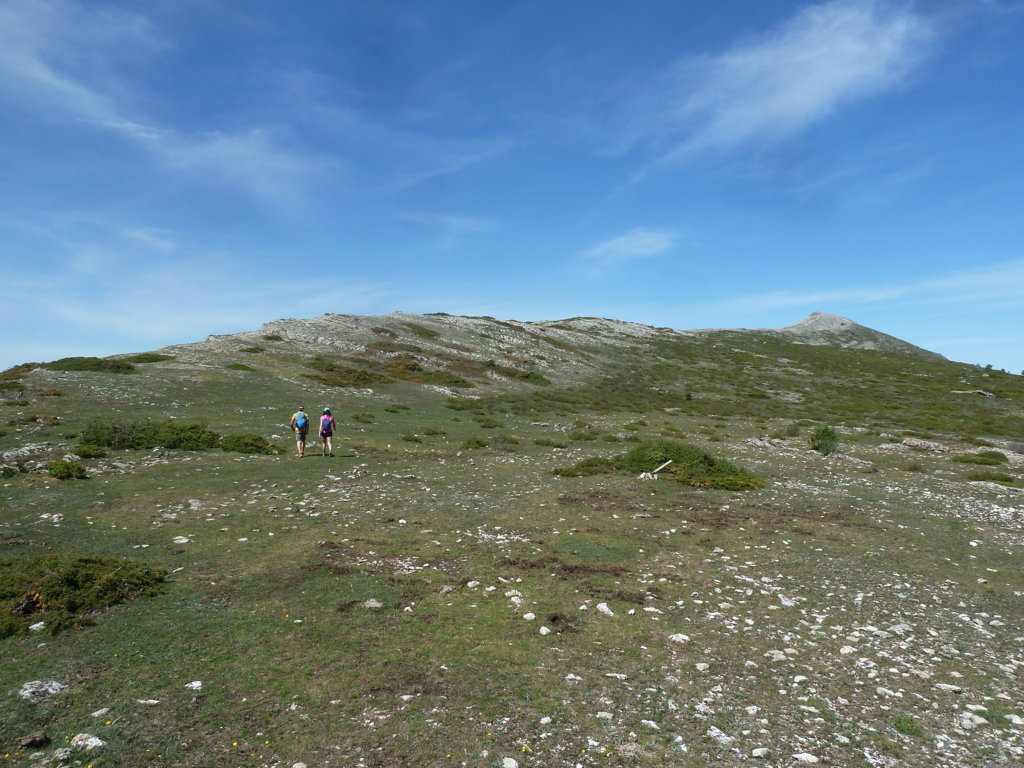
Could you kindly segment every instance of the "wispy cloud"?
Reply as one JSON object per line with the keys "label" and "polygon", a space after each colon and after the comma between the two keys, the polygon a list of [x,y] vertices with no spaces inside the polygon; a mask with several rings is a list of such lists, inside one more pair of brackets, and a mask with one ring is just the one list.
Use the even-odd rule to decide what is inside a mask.
{"label": "wispy cloud", "polygon": [[1014,260],[965,271],[927,278],[916,282],[894,283],[837,290],[777,291],[746,295],[712,304],[716,312],[741,312],[752,315],[777,309],[791,307],[812,310],[824,310],[837,306],[854,307],[897,303],[905,309],[911,306],[985,307],[989,309],[1019,308],[1024,312],[1024,260]]}
{"label": "wispy cloud", "polygon": [[438,214],[409,211],[400,211],[396,215],[399,219],[423,228],[439,233],[438,248],[447,249],[454,247],[466,236],[493,230],[497,228],[497,224],[492,220],[476,217],[448,214]]}
{"label": "wispy cloud", "polygon": [[619,236],[598,243],[584,250],[580,255],[584,271],[593,276],[602,275],[626,263],[655,256],[671,249],[678,239],[678,233],[668,229],[652,229],[645,227],[636,227]]}
{"label": "wispy cloud", "polygon": [[635,129],[637,137],[660,147],[657,159],[648,167],[684,162],[702,153],[725,151],[780,142],[790,139],[837,112],[841,108],[898,86],[925,58],[937,36],[929,20],[904,4],[897,5],[879,0],[834,0],[806,7],[781,26],[760,37],[744,41],[718,54],[686,58],[676,63],[651,87],[637,116],[644,122]]}
{"label": "wispy cloud", "polygon": [[131,61],[145,59],[170,46],[143,15],[105,6],[73,3],[62,0],[28,0],[0,6],[0,90],[28,105],[110,133],[144,148],[167,167],[187,174],[194,179],[240,189],[269,203],[287,202],[302,194],[303,186],[316,175],[335,166],[330,159],[287,148],[270,129],[261,126],[234,132],[212,130],[201,133],[185,133],[145,118],[132,104],[140,99],[127,77],[116,71],[118,64],[126,72]]}

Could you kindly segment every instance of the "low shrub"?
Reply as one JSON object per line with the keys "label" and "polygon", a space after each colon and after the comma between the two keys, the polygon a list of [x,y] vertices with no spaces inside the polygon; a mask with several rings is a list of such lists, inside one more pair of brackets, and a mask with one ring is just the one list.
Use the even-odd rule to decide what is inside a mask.
{"label": "low shrub", "polygon": [[396,404],[384,408],[385,411],[391,413],[399,413],[406,410],[410,410],[410,406],[402,404]]}
{"label": "low shrub", "polygon": [[50,634],[56,634],[66,628],[83,626],[94,623],[96,612],[138,597],[155,595],[162,592],[166,573],[132,561],[115,557],[75,556],[50,554],[32,558],[0,558],[0,639],[28,631],[30,625],[44,620]]}
{"label": "low shrub", "polygon": [[0,379],[0,392],[8,390],[15,390],[20,392],[24,392],[25,386],[22,381],[15,379]]}
{"label": "low shrub", "polygon": [[599,434],[596,430],[586,429],[581,430],[575,430],[569,434],[569,438],[574,441],[593,441],[598,439]]}
{"label": "low shrub", "polygon": [[231,363],[224,366],[227,369],[247,372],[251,372],[255,370],[255,369],[245,364],[235,362],[237,363]]}
{"label": "low shrub", "polygon": [[39,392],[39,396],[44,397],[59,397],[65,395],[62,391],[55,389],[46,389]]}
{"label": "low shrub", "polygon": [[4,401],[4,405],[10,406],[21,407],[28,406],[30,403],[30,401],[26,399],[17,399],[11,400]]}
{"label": "low shrub", "polygon": [[422,438],[414,434],[406,434],[401,436],[401,439],[408,442],[421,443],[423,442]]}
{"label": "low shrub", "polygon": [[245,433],[247,434],[227,435],[223,436],[220,441],[220,447],[222,451],[249,454],[275,455],[284,452],[284,449],[270,442],[260,435],[253,433]]}
{"label": "low shrub", "polygon": [[564,449],[569,447],[569,443],[565,441],[560,441],[547,438],[538,438],[533,441],[536,445]]}
{"label": "low shrub", "polygon": [[344,366],[332,366],[317,374],[304,374],[305,377],[330,386],[343,387],[354,387],[367,388],[391,382],[392,379],[372,371]]}
{"label": "low shrub", "polygon": [[42,367],[50,370],[71,371],[81,371],[126,374],[136,371],[132,364],[124,361],[93,357],[69,357],[43,364]]}
{"label": "low shrub", "polygon": [[61,480],[78,479],[87,479],[88,475],[85,466],[79,462],[58,460],[47,463],[47,472],[51,476]]}
{"label": "low shrub", "polygon": [[281,335],[276,333],[266,334],[261,337],[267,341],[282,341],[285,339]]}
{"label": "low shrub", "polygon": [[375,326],[370,329],[372,332],[383,335],[386,335],[393,338],[397,336],[397,333],[387,328],[379,326]]}
{"label": "low shrub", "polygon": [[823,455],[829,455],[835,452],[839,444],[839,437],[833,428],[826,426],[821,426],[816,428],[810,437],[810,447]]}
{"label": "low shrub", "polygon": [[357,412],[350,415],[350,418],[360,423],[367,424],[374,423],[375,415],[371,412]]}
{"label": "low shrub", "polygon": [[446,430],[433,428],[428,428],[423,431],[424,436],[442,436],[447,434]]}
{"label": "low shrub", "polygon": [[469,437],[461,444],[461,449],[466,450],[482,449],[488,447],[488,442],[478,437]]}
{"label": "low shrub", "polygon": [[1011,487],[1020,487],[1016,478],[1008,474],[989,471],[975,471],[968,474],[968,479],[972,481],[979,481],[990,482]]}
{"label": "low shrub", "polygon": [[602,457],[592,457],[583,460],[569,467],[556,468],[553,472],[554,475],[565,477],[577,477],[608,473],[613,471],[617,468],[615,462],[610,459]]}
{"label": "low shrub", "polygon": [[650,472],[671,459],[672,463],[667,469],[680,481],[693,486],[729,490],[745,490],[763,487],[766,483],[763,479],[746,470],[714,457],[699,448],[671,441],[660,441],[652,443],[641,443],[626,453],[612,459],[596,457],[582,461],[571,467],[556,469],[555,474],[566,476],[579,476],[621,470],[633,473]]}
{"label": "low shrub", "polygon": [[132,421],[93,421],[86,425],[80,436],[80,441],[84,444],[91,444],[118,449],[148,449],[160,447],[169,449],[199,451],[216,448],[220,442],[220,436],[197,423],[182,423],[169,420],[154,420]]}
{"label": "low shrub", "polygon": [[175,356],[158,353],[142,353],[120,358],[120,360],[130,363],[151,363],[174,359]]}
{"label": "low shrub", "polygon": [[968,463],[980,465],[995,466],[1008,462],[1007,456],[1001,452],[997,451],[982,451],[977,453],[960,455],[952,457],[952,461],[963,463]]}
{"label": "low shrub", "polygon": [[248,347],[244,347],[239,350],[242,352],[253,354],[259,353],[265,351],[263,347],[257,346],[250,346]]}
{"label": "low shrub", "polygon": [[488,429],[504,428],[504,424],[500,421],[487,417],[475,417],[474,420],[481,428]]}
{"label": "low shrub", "polygon": [[84,443],[76,446],[72,451],[81,458],[87,459],[102,458],[107,455],[106,449],[99,445]]}
{"label": "low shrub", "polygon": [[417,337],[428,340],[439,338],[441,334],[438,332],[415,323],[409,322],[404,322],[401,324],[411,331]]}

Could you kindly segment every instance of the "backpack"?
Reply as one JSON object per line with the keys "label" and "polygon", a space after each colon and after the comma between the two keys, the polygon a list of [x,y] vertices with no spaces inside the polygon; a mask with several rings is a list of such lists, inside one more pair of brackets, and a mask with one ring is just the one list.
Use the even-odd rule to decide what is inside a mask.
{"label": "backpack", "polygon": [[324,414],[321,418],[320,431],[323,432],[331,432],[333,427],[333,416]]}
{"label": "backpack", "polygon": [[296,427],[301,430],[307,428],[308,424],[308,419],[306,413],[302,412],[298,412],[295,419]]}

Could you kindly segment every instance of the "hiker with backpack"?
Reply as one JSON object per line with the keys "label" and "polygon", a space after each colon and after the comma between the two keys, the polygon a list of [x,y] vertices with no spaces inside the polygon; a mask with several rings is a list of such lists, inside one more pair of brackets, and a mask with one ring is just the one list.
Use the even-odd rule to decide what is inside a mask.
{"label": "hiker with backpack", "polygon": [[322,455],[333,457],[332,438],[335,425],[335,421],[330,409],[331,408],[325,407],[320,420],[320,428],[319,432],[322,442]]}
{"label": "hiker with backpack", "polygon": [[304,406],[300,406],[297,412],[292,415],[290,422],[290,427],[296,434],[296,444],[297,452],[299,457],[304,457],[306,440],[309,427],[309,420],[308,416],[305,412]]}

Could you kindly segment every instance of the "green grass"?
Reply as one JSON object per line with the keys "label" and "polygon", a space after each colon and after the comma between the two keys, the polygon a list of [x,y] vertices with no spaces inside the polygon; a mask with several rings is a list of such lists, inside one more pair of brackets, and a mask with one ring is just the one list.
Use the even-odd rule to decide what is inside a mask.
{"label": "green grass", "polygon": [[[1024,389],[1017,379],[950,363],[796,345],[754,335],[638,338],[628,347],[604,346],[599,334],[559,335],[559,346],[499,322],[501,333],[535,346],[510,351],[509,367],[557,372],[547,387],[499,374],[458,399],[385,372],[386,358],[303,365],[318,350],[281,343],[244,377],[225,369],[238,352],[201,344],[173,365],[141,365],[132,376],[19,371],[30,406],[4,406],[0,452],[46,443],[0,481],[0,557],[24,564],[42,556],[110,558],[165,574],[159,593],[73,614],[54,637],[18,630],[0,642],[0,754],[8,765],[33,765],[16,739],[42,728],[60,745],[73,732],[97,732],[110,746],[93,764],[225,768],[241,765],[492,766],[511,756],[522,765],[711,765],[728,756],[706,735],[711,724],[731,735],[740,754],[769,745],[775,761],[786,762],[798,743],[821,743],[831,765],[863,765],[865,750],[914,766],[951,764],[933,745],[967,703],[988,706],[993,726],[972,730],[956,756],[964,764],[1013,763],[999,742],[1020,706],[1007,660],[1018,657],[1022,631],[1018,490],[969,483],[947,456],[887,445],[914,431],[965,454],[985,439],[997,451],[1019,441]],[[339,410],[334,458],[295,457],[287,420],[298,404]],[[112,446],[88,460],[88,482],[61,482],[38,470],[113,423]],[[137,425],[167,425],[171,435],[212,433],[217,442],[202,453],[127,440]],[[864,463],[828,460],[808,450],[806,436],[821,423],[843,428],[845,454]],[[474,341],[446,330],[428,346],[451,350],[451,358],[415,357],[423,369],[469,358]],[[300,374],[328,376],[341,368],[385,377],[380,386],[338,388]],[[32,679],[60,679],[69,692],[30,706],[15,693]],[[284,454],[224,452],[229,437],[287,446]],[[637,479],[669,456],[681,469],[656,482]],[[720,476],[760,479],[741,493],[707,481]],[[999,389],[999,398],[950,399],[949,389]],[[746,441],[775,431],[786,441],[770,449]],[[553,475],[562,466],[596,466],[595,474]],[[912,626],[907,635],[876,636],[901,620]],[[961,695],[938,694],[936,681],[961,684]],[[878,686],[900,691],[901,699],[881,699]],[[1020,471],[1002,463],[998,472],[1014,479]],[[39,396],[57,384],[63,398]]]}

